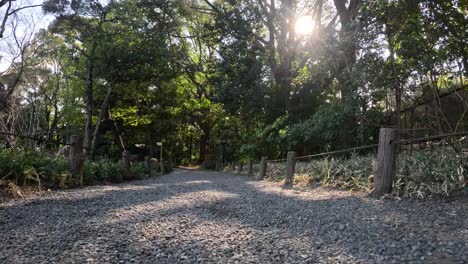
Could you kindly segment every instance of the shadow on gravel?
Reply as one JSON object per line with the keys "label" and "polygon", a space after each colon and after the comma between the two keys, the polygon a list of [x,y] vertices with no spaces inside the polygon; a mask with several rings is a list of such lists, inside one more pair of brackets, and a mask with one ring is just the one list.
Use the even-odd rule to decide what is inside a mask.
{"label": "shadow on gravel", "polygon": [[[367,262],[405,261],[426,262],[445,260],[463,263],[468,257],[468,213],[450,204],[404,200],[381,201],[359,196],[324,195],[318,198],[298,195],[293,190],[283,191],[260,188],[256,182],[244,176],[230,175],[194,170],[178,170],[172,174],[158,178],[99,188],[92,188],[65,192],[57,197],[42,198],[29,202],[0,206],[0,233],[4,239],[0,243],[0,262],[11,262],[13,254],[28,251],[39,259],[49,260],[51,255],[58,259],[69,257],[70,251],[91,252],[89,257],[99,257],[105,252],[117,249],[117,255],[113,254],[109,261],[127,258],[125,251],[131,257],[139,252],[137,261],[151,261],[161,251],[187,252],[182,255],[172,256],[172,260],[179,260],[185,256],[191,259],[195,256],[203,261],[217,254],[229,257],[236,257],[236,250],[210,244],[190,237],[183,243],[170,243],[174,236],[185,234],[179,230],[190,230],[205,225],[231,230],[233,225],[243,232],[249,232],[247,249],[242,252],[255,256],[265,243],[279,250],[265,255],[272,256],[268,261],[280,263],[292,259],[299,262],[316,261],[324,254],[338,260],[342,258]],[[204,200],[203,192],[219,192],[219,198]],[[298,243],[297,252],[281,251],[289,243]],[[163,221],[168,221],[175,218],[175,230],[166,230]],[[144,233],[142,229],[152,225],[158,233]],[[98,240],[103,249],[96,251],[95,246]],[[118,234],[118,241],[108,234]],[[178,202],[171,206],[172,198]],[[167,202],[170,206],[158,207]]]}

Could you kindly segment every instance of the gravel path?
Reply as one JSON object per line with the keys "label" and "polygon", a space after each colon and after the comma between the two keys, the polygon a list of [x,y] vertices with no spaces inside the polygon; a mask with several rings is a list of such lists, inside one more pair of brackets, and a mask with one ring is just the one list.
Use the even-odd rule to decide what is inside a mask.
{"label": "gravel path", "polygon": [[350,192],[325,190],[320,188],[309,190],[282,190],[276,183],[251,181],[247,177],[202,171],[179,170],[163,177],[117,185],[92,187],[68,191],[54,192],[44,197],[20,201],[12,201],[0,205],[0,263],[403,263],[468,263],[468,206],[465,199],[449,202],[399,200],[393,199],[375,200]]}

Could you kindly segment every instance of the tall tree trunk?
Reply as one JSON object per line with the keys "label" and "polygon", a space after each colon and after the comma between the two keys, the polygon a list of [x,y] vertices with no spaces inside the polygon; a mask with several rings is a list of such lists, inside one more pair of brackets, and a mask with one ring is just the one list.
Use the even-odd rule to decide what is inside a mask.
{"label": "tall tree trunk", "polygon": [[468,57],[464,56],[463,57],[462,59],[464,67],[464,71],[465,77],[468,77]]}
{"label": "tall tree trunk", "polygon": [[189,138],[189,161],[192,162],[193,150],[193,135],[191,134]]}
{"label": "tall tree trunk", "polygon": [[52,140],[53,136],[57,129],[59,117],[58,99],[58,93],[60,89],[60,81],[57,73],[57,77],[56,88],[52,97],[53,105],[54,109],[53,120],[50,126],[48,133],[48,139],[51,140]]}
{"label": "tall tree trunk", "polygon": [[199,163],[203,163],[204,162],[210,157],[210,148],[209,143],[210,139],[211,127],[207,125],[202,125],[201,128],[203,133],[200,138],[200,142],[199,157]]}
{"label": "tall tree trunk", "polygon": [[48,133],[48,139],[51,140],[52,140],[54,134],[57,129],[59,117],[58,116],[58,108],[57,103],[54,103],[54,113],[53,120],[50,126]]}
{"label": "tall tree trunk", "polygon": [[123,139],[123,137],[118,125],[117,121],[112,118],[112,115],[110,109],[109,109],[108,113],[109,119],[113,122],[114,126],[114,133],[116,140],[117,143],[119,143],[119,147],[120,145],[122,151],[125,150],[126,150],[125,145]]}
{"label": "tall tree trunk", "polygon": [[147,125],[147,138],[148,144],[149,150],[148,148],[149,153],[148,154],[150,158],[152,158],[154,157],[155,149],[153,141],[154,141],[153,138],[152,123],[151,123]]}
{"label": "tall tree trunk", "polygon": [[[352,83],[352,71],[356,61],[356,54],[357,46],[355,34],[355,20],[358,8],[359,0],[350,0],[347,7],[348,0],[333,0],[336,9],[340,20],[341,28],[339,33],[340,43],[340,51],[338,54],[338,64],[336,70],[338,80],[341,93],[342,103],[353,104],[354,94]],[[345,119],[342,125],[342,129],[338,133],[339,142],[337,142],[338,147],[343,147],[354,146],[356,143],[356,130],[357,120],[352,111]]]}
{"label": "tall tree trunk", "polygon": [[347,8],[346,6],[347,0],[334,0],[334,4],[340,19],[341,28],[339,33],[341,50],[339,56],[337,68],[338,78],[340,85],[342,96],[345,100],[353,95],[351,84],[352,73],[352,69],[356,61],[356,53],[357,47],[355,33],[355,20],[358,9],[359,0],[351,0]]}
{"label": "tall tree trunk", "polygon": [[387,32],[386,31],[387,37],[388,46],[390,53],[390,59],[392,67],[393,82],[393,86],[395,94],[395,124],[397,128],[401,128],[402,127],[401,122],[401,108],[402,94],[401,87],[396,66],[394,49],[393,36],[392,32],[391,31],[391,26],[387,24],[386,26]]}
{"label": "tall tree trunk", "polygon": [[201,135],[199,145],[199,162],[200,164],[204,162],[205,161],[207,157],[208,143],[209,138],[208,137],[206,134],[202,134],[204,135]]}
{"label": "tall tree trunk", "polygon": [[94,60],[90,57],[88,64],[86,84],[86,119],[84,137],[83,144],[85,149],[84,150],[85,155],[89,157],[90,151],[90,138],[92,126],[93,104],[93,84],[94,64]]}
{"label": "tall tree trunk", "polygon": [[95,160],[95,153],[96,143],[99,131],[100,126],[105,113],[106,113],[106,110],[108,107],[111,96],[112,90],[113,90],[112,85],[110,85],[107,90],[107,92],[104,101],[102,102],[100,111],[97,121],[96,119],[96,123],[93,134],[91,144],[89,151],[90,151],[90,156],[92,160]]}
{"label": "tall tree trunk", "polygon": [[[274,98],[275,114],[271,117],[274,119],[288,111],[289,97],[292,90],[292,81],[294,77],[292,68],[296,55],[297,44],[296,39],[295,26],[296,0],[284,0],[281,3],[280,9],[277,11],[270,7],[269,13],[265,8],[264,11],[267,15],[266,21],[269,32],[269,39],[268,43],[269,49],[269,65],[273,74],[275,93]],[[278,29],[275,25],[275,20],[278,24]],[[269,5],[274,6],[274,1]]]}

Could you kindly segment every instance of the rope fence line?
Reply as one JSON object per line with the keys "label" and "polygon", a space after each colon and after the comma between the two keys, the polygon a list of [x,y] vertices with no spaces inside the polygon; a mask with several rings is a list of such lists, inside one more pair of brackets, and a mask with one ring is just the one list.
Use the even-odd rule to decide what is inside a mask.
{"label": "rope fence line", "polygon": [[396,130],[401,131],[414,131],[427,130],[431,130],[431,128],[395,128]]}
{"label": "rope fence line", "polygon": [[[450,141],[445,141],[435,142],[443,139],[453,137],[461,137],[461,140],[468,138],[468,131],[464,131],[424,137],[405,140],[400,139],[400,135],[409,129],[399,129],[392,127],[380,128],[378,144],[373,144],[327,152],[315,154],[296,157],[296,151],[288,151],[286,159],[276,159],[268,160],[266,156],[262,156],[258,168],[255,179],[259,182],[269,175],[269,169],[284,170],[284,188],[292,188],[293,186],[297,162],[301,160],[307,163],[306,159],[322,157],[362,150],[373,150],[368,152],[375,154],[374,149],[378,150],[376,155],[372,160],[372,167],[374,178],[373,187],[370,195],[374,197],[380,197],[391,192],[397,169],[397,160],[401,152],[406,150],[403,148],[399,148],[400,145],[408,145],[426,142],[430,142],[435,141],[434,144],[450,144]],[[282,162],[286,166],[277,168],[276,166],[271,167],[267,164]],[[250,169],[248,175],[253,176],[252,168],[254,160],[250,159],[248,164]],[[237,173],[241,173],[243,168],[241,165]]]}
{"label": "rope fence line", "polygon": [[288,160],[286,159],[278,159],[274,160],[266,160],[266,162],[270,163],[274,163],[285,162]]}
{"label": "rope fence line", "polygon": [[[71,146],[74,145],[69,143],[58,141],[60,140],[52,140],[41,138],[31,136],[21,135],[13,133],[8,132],[0,131],[0,134],[12,136],[34,140],[38,142],[55,143],[61,144],[65,146]],[[83,149],[89,150],[90,148],[82,146],[82,150]]]}
{"label": "rope fence line", "polygon": [[297,160],[311,158],[319,157],[324,156],[337,154],[355,151],[358,150],[370,149],[379,147],[378,146],[378,144],[371,144],[373,145],[368,145],[357,147],[340,150],[322,153],[309,155],[296,157],[293,159]]}
{"label": "rope fence line", "polygon": [[424,137],[420,138],[416,138],[412,139],[395,141],[391,141],[391,144],[405,145],[409,145],[433,141],[442,140],[446,138],[453,137],[457,137],[468,136],[468,131],[460,131],[462,132],[457,132],[444,134],[435,136]]}
{"label": "rope fence line", "polygon": [[31,136],[21,135],[13,133],[0,131],[0,134],[11,136],[13,136],[23,138],[30,139],[41,142],[58,142],[56,141],[51,140],[35,137]]}
{"label": "rope fence line", "polygon": [[[407,145],[439,140],[450,137],[468,136],[468,131],[461,131],[463,132],[458,132],[439,135],[421,138],[416,138],[407,140],[393,141],[391,142],[392,144]],[[293,159],[298,160],[319,157],[350,152],[358,150],[377,148],[379,144],[373,144],[357,147],[334,151],[302,156],[296,157]],[[282,159],[281,161],[286,161],[286,159]]]}

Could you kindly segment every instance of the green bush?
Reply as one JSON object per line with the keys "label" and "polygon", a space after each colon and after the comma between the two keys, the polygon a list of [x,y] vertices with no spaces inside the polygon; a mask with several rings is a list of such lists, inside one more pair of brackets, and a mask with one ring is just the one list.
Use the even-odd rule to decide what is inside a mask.
{"label": "green bush", "polygon": [[12,181],[17,185],[29,185],[34,184],[47,186],[51,187],[55,186],[62,187],[64,186],[67,178],[69,178],[68,169],[68,163],[65,159],[57,158],[34,151],[17,149],[0,149],[0,179],[7,181]]}
{"label": "green bush", "polygon": [[[136,163],[132,163],[130,167],[130,176],[134,179],[142,179],[149,176],[149,171],[146,167],[144,162],[134,162]],[[159,171],[159,167],[158,165],[156,169],[158,173]]]}
{"label": "green bush", "polygon": [[[0,179],[3,183],[8,181],[20,186],[33,185],[42,186],[52,188],[63,188],[77,186],[78,182],[72,179],[69,173],[69,165],[67,160],[63,158],[57,158],[40,152],[20,149],[0,149]],[[114,183],[121,182],[124,177],[123,167],[121,163],[107,160],[97,161],[91,161],[85,160],[83,167],[83,181],[84,185],[90,185],[102,183]],[[141,179],[148,176],[149,172],[145,167],[143,162],[134,162],[130,167],[130,177],[125,177],[125,180],[137,179]],[[156,166],[155,173],[159,172],[159,166]]]}
{"label": "green bush", "polygon": [[119,162],[114,162],[106,160],[98,161],[88,161],[88,160],[84,162],[83,173],[83,181],[85,185],[89,185],[99,183],[103,183],[110,182],[115,183],[121,181],[123,173],[123,165]]}

